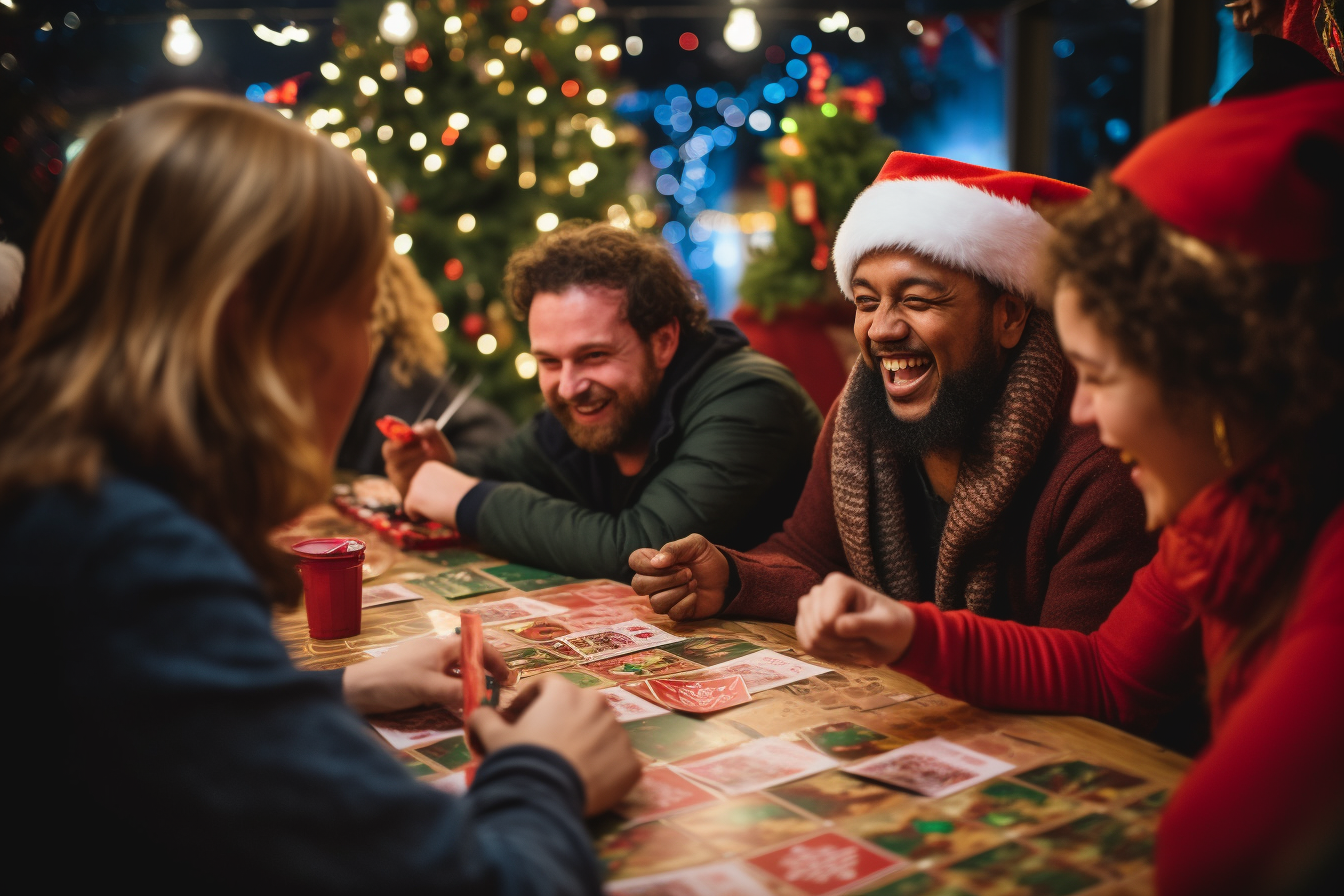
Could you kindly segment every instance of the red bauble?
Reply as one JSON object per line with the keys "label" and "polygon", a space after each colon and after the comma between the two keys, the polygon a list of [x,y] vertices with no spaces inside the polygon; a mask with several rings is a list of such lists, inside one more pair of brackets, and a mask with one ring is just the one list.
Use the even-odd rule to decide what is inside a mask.
{"label": "red bauble", "polygon": [[485,332],[486,326],[485,316],[477,312],[467,314],[462,325],[462,332],[470,339],[475,340]]}

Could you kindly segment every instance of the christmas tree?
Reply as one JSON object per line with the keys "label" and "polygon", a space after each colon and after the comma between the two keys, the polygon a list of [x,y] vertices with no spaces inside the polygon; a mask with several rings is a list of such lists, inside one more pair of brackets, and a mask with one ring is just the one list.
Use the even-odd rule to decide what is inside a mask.
{"label": "christmas tree", "polygon": [[789,106],[779,124],[784,136],[763,146],[770,203],[777,216],[772,247],[755,253],[745,268],[738,290],[742,303],[755,310],[766,323],[782,308],[842,298],[830,269],[829,249],[836,231],[858,194],[871,183],[890,153],[897,148],[896,141],[883,135],[874,123],[875,109],[885,100],[880,82],[875,79],[855,87],[842,87],[823,55],[815,52],[809,58],[806,101]]}
{"label": "christmas tree", "polygon": [[340,5],[332,59],[319,67],[323,85],[306,115],[307,123],[353,154],[392,198],[394,250],[409,255],[438,294],[445,317],[436,317],[460,379],[473,370],[484,374],[480,394],[522,417],[537,407],[536,363],[526,351],[526,334],[511,318],[500,295],[503,270],[510,251],[571,218],[602,220],[624,227],[652,227],[656,218],[639,196],[627,196],[626,183],[644,138],[638,128],[617,122],[610,95],[621,52],[611,32],[594,24],[591,8],[552,18],[547,0],[442,0],[379,4],[347,0]]}

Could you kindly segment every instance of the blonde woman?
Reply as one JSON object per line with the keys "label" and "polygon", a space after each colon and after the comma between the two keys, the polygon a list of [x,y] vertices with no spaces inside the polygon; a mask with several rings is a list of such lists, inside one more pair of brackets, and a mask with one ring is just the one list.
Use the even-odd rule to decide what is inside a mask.
{"label": "blonde woman", "polygon": [[[338,452],[337,468],[382,476],[385,464],[382,454],[384,439],[375,422],[384,415],[393,415],[414,423],[422,410],[427,418],[436,419],[457,396],[459,385],[440,387],[448,356],[445,347],[431,320],[442,306],[409,257],[389,252],[378,280],[378,296],[374,304],[373,335],[374,361],[362,396]],[[513,436],[515,428],[509,416],[498,407],[474,395],[463,402],[442,430],[460,462],[475,463],[483,454]]]}
{"label": "blonde woman", "polygon": [[[79,804],[81,867],[101,880],[134,878],[151,889],[188,880],[193,889],[242,885],[330,891],[517,893],[598,893],[601,880],[580,817],[611,805],[636,778],[639,766],[601,697],[550,681],[526,693],[512,722],[488,710],[473,715],[473,733],[488,754],[470,794],[457,799],[417,783],[364,731],[356,713],[460,701],[455,642],[430,639],[335,673],[299,673],[270,631],[270,606],[293,604],[299,595],[289,558],[267,546],[266,531],[325,496],[332,459],[368,372],[374,284],[387,244],[384,210],[371,185],[344,155],[270,112],[231,98],[183,91],[134,105],[95,136],[66,177],[35,244],[22,319],[0,367],[0,553],[11,594],[42,595],[59,635],[60,705],[98,739],[98,760],[70,759],[65,777]],[[498,655],[490,655],[496,675],[508,675]]]}

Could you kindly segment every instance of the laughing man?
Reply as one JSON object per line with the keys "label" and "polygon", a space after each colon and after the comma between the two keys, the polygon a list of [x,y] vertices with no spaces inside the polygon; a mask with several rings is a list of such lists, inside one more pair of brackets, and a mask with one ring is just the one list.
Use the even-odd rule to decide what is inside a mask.
{"label": "laughing man", "polygon": [[1133,573],[1151,558],[1155,543],[1145,534],[1143,505],[1117,455],[1100,444],[1094,431],[1068,422],[1074,383],[1046,313],[1036,308],[1035,263],[1051,229],[1031,204],[1074,201],[1087,191],[1039,176],[994,170],[934,157],[896,152],[853,206],[835,238],[835,264],[840,286],[856,307],[854,330],[862,355],[825,422],[806,485],[792,516],[769,541],[747,552],[721,548],[698,534],[632,553],[633,585],[658,611],[678,620],[724,614],[793,621],[797,599],[831,572],[845,573],[898,599],[932,601],[940,607],[1054,627],[1094,631],[1125,592]]}

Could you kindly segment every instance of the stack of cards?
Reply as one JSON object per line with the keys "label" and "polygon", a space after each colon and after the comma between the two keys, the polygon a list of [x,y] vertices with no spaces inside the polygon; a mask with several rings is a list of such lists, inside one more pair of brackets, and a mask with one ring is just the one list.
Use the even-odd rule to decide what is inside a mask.
{"label": "stack of cards", "polygon": [[683,680],[655,679],[624,686],[627,690],[649,698],[667,708],[694,714],[704,714],[718,711],[750,702],[751,697],[741,676],[725,677],[691,681]]}

